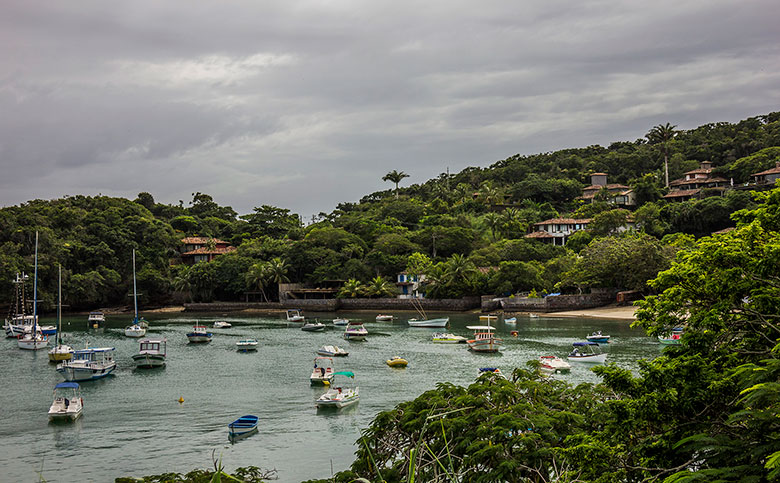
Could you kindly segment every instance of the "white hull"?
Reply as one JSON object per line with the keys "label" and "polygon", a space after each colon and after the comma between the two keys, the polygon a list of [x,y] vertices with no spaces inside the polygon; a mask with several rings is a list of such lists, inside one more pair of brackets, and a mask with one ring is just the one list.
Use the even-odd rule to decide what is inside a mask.
{"label": "white hull", "polygon": [[543,373],[552,374],[562,372],[566,372],[571,369],[571,365],[562,359],[555,357],[547,357],[543,356],[539,358],[541,364],[540,369]]}
{"label": "white hull", "polygon": [[378,315],[375,320],[378,321],[391,321],[393,320],[393,316],[391,315]]}
{"label": "white hull", "polygon": [[328,391],[315,401],[315,405],[319,408],[335,407],[336,408],[343,408],[358,402],[359,398],[358,388],[353,389],[344,389],[340,394],[337,389],[331,389]]}
{"label": "white hull", "polygon": [[408,321],[409,326],[414,327],[442,328],[446,327],[449,321],[449,318],[438,318],[440,319],[420,320],[422,321],[412,320]]}
{"label": "white hull", "polygon": [[344,326],[348,325],[349,321],[349,319],[334,319],[333,321],[333,325],[336,326]]}
{"label": "white hull", "polygon": [[317,352],[317,354],[324,356],[332,357],[337,356],[348,356],[348,352],[342,349],[337,346],[322,346]]}
{"label": "white hull", "polygon": [[213,328],[231,328],[232,326],[233,325],[227,322],[219,321],[213,324]]}
{"label": "white hull", "polygon": [[196,343],[204,343],[209,342],[211,341],[211,337],[207,335],[188,335],[189,342]]}
{"label": "white hull", "polygon": [[129,326],[129,327],[125,328],[124,332],[125,336],[130,337],[136,338],[143,337],[146,333],[146,329],[143,328],[137,325]]}
{"label": "white hull", "polygon": [[490,353],[499,352],[501,344],[501,339],[481,339],[479,340],[471,340],[467,341],[470,350],[477,352],[485,352]]}
{"label": "white hull", "polygon": [[78,403],[72,402],[66,410],[64,406],[52,405],[48,413],[49,421],[74,421],[80,417],[82,413],[82,407],[79,402],[77,408],[74,408]]}
{"label": "white hull", "polygon": [[594,363],[598,363],[602,364],[606,362],[607,354],[601,353],[603,354],[590,354],[574,356],[570,355],[566,358],[571,362]]}
{"label": "white hull", "polygon": [[156,368],[165,366],[165,356],[161,354],[136,354],[132,356],[132,357],[137,368]]}
{"label": "white hull", "polygon": [[257,349],[258,343],[257,341],[249,342],[240,341],[236,343],[237,349],[239,351],[245,352],[252,351],[256,351]]}
{"label": "white hull", "polygon": [[367,337],[367,334],[361,333],[357,333],[345,332],[343,336],[345,340],[356,341],[365,341]]}
{"label": "white hull", "polygon": [[38,338],[32,338],[26,339],[21,337],[18,341],[18,348],[26,350],[36,350],[45,349],[48,345],[48,339]]}
{"label": "white hull", "polygon": [[98,379],[105,377],[115,370],[116,366],[115,362],[107,365],[72,366],[65,363],[61,364],[57,367],[57,371],[61,374],[66,381],[82,381]]}

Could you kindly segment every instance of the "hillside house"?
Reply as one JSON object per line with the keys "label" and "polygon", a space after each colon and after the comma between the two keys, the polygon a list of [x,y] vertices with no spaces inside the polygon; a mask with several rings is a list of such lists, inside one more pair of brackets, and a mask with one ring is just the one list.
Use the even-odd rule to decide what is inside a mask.
{"label": "hillside house", "polygon": [[607,184],[607,173],[594,173],[589,176],[591,176],[591,185],[583,189],[583,195],[577,198],[587,203],[592,203],[602,191],[607,195],[604,201],[622,207],[636,206],[636,197],[634,191],[629,186],[618,184]]}
{"label": "hillside house", "polygon": [[780,178],[780,161],[776,161],[776,167],[757,173],[750,175],[756,185],[771,185],[775,184],[776,180]]}
{"label": "hillside house", "polygon": [[206,237],[186,237],[181,240],[182,245],[181,252],[182,263],[190,265],[203,261],[210,262],[217,256],[234,251],[235,247],[230,246],[227,242],[218,239]]}
{"label": "hillside house", "polygon": [[533,225],[533,231],[525,236],[525,238],[536,239],[558,246],[564,246],[568,237],[578,231],[587,229],[587,225],[592,220],[590,219],[558,218],[554,218],[537,223]]}
{"label": "hillside house", "polygon": [[398,298],[404,299],[415,298],[424,298],[424,294],[421,290],[421,286],[425,280],[425,275],[410,274],[406,272],[398,273],[396,285],[399,290]]}
{"label": "hillside house", "polygon": [[704,188],[718,190],[722,192],[729,188],[729,181],[721,177],[713,176],[712,162],[708,161],[702,161],[699,168],[685,173],[683,178],[670,182],[670,192],[663,197],[665,199],[669,201],[685,201],[696,198],[700,198]]}

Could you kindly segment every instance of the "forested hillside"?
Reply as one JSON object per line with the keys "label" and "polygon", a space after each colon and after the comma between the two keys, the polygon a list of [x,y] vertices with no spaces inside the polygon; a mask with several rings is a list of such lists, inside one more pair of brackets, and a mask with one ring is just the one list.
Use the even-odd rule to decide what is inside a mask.
{"label": "forested hillside", "polygon": [[[731,226],[730,213],[754,206],[749,191],[729,190],[726,195],[675,203],[664,201],[664,157],[668,159],[669,178],[674,180],[703,161],[711,161],[717,174],[738,184],[748,182],[751,174],[774,166],[780,158],[780,112],[734,123],[717,123],[678,133],[667,142],[656,143],[652,137],[527,156],[515,155],[484,168],[474,167],[404,188],[406,173],[387,170],[391,189],[367,195],[357,203],[345,202],[329,213],[321,213],[316,222],[304,227],[298,215],[258,200],[254,212],[241,215],[204,193],[194,193],[191,201],[177,205],[156,203],[152,194],[141,192],[135,200],[77,195],[49,201],[35,200],[0,209],[0,293],[11,294],[11,281],[17,271],[31,272],[34,232],[40,231],[40,297],[49,308],[54,302],[57,264],[63,264],[65,303],[76,309],[128,304],[131,279],[131,250],[138,250],[138,279],[142,304],[164,304],[176,297],[201,301],[241,299],[246,291],[260,292],[273,299],[276,285],[287,280],[316,283],[326,280],[348,280],[342,296],[379,296],[392,292],[395,275],[405,269],[428,276],[427,294],[434,297],[526,291],[582,290],[601,285],[647,290],[646,281],[670,264],[676,252],[690,246],[695,238]],[[593,172],[606,172],[610,182],[631,185],[638,200],[632,215],[638,230],[618,235],[615,230],[630,214],[603,201],[585,204],[578,198]],[[566,247],[546,245],[524,237],[533,223],[563,215],[592,218],[591,230],[574,235]],[[194,235],[221,239],[235,246],[236,250],[193,266],[178,263],[182,237]],[[643,270],[624,270],[641,265]]]}

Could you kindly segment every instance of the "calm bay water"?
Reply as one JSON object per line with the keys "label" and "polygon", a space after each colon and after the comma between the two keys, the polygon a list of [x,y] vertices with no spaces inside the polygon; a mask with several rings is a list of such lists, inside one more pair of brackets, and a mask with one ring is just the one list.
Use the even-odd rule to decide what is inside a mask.
{"label": "calm bay water", "polygon": [[[282,483],[329,477],[333,471],[345,470],[354,459],[355,441],[377,413],[414,398],[444,381],[466,386],[475,380],[479,367],[497,366],[506,374],[542,354],[565,356],[574,343],[595,329],[611,335],[608,361],[635,370],[639,359],[656,357],[661,346],[625,321],[543,317],[533,319],[518,317],[517,325],[494,324],[506,343],[502,354],[472,354],[464,344],[432,344],[430,338],[435,329],[408,328],[405,321],[412,314],[398,314],[394,322],[374,322],[373,314],[339,313],[347,318],[363,320],[372,334],[366,342],[346,342],[341,337],[342,328],[329,326],[324,333],[306,333],[275,316],[225,316],[196,314],[150,315],[148,335],[168,339],[167,367],[156,370],[134,370],[131,356],[138,351],[138,341],[124,337],[122,330],[131,318],[109,316],[106,330],[87,331],[85,316],[63,318],[64,341],[75,348],[105,346],[116,347],[118,369],[104,380],[81,383],[85,408],[82,418],[73,424],[49,424],[46,416],[55,384],[63,381],[44,351],[19,351],[15,339],[0,340],[0,439],[4,443],[0,458],[3,481],[38,481],[38,472],[49,482],[72,481],[110,481],[119,476],[138,476],[211,467],[212,450],[229,470],[248,465],[277,469]],[[313,402],[325,389],[308,385],[316,349],[325,344],[336,344],[349,350],[349,357],[335,359],[336,370],[353,370],[362,397],[358,405],[338,411],[317,411]],[[227,438],[227,424],[245,413],[260,416],[259,433],[231,445]],[[232,322],[231,329],[215,329],[212,343],[189,345],[186,335],[195,319],[209,326],[217,319]],[[450,314],[450,332],[466,336],[471,334],[465,325],[482,325],[476,315]],[[557,376],[573,383],[599,381],[586,365],[573,365],[570,375]],[[246,337],[259,338],[259,351],[252,353],[237,353],[235,342]],[[407,369],[390,369],[384,361],[397,354],[409,360]],[[306,314],[328,323],[334,314]],[[508,332],[518,330],[516,339]]]}

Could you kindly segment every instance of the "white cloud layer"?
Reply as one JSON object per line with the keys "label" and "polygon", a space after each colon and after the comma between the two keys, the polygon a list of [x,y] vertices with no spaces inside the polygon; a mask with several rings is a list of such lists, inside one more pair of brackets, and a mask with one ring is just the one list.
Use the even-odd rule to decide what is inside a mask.
{"label": "white cloud layer", "polygon": [[641,137],[654,124],[669,122],[689,129],[708,122],[731,121],[780,109],[780,13],[775,0],[659,2],[586,0],[581,2],[545,1],[516,2],[294,1],[290,2],[146,0],[132,2],[8,0],[0,22],[0,192],[0,205],[11,205],[31,199],[98,193],[131,197],[148,190],[161,202],[188,201],[197,190],[244,214],[262,203],[286,207],[307,216],[390,186],[380,178],[392,168],[406,171],[414,182],[471,165],[486,165],[517,153],[526,154]]}

